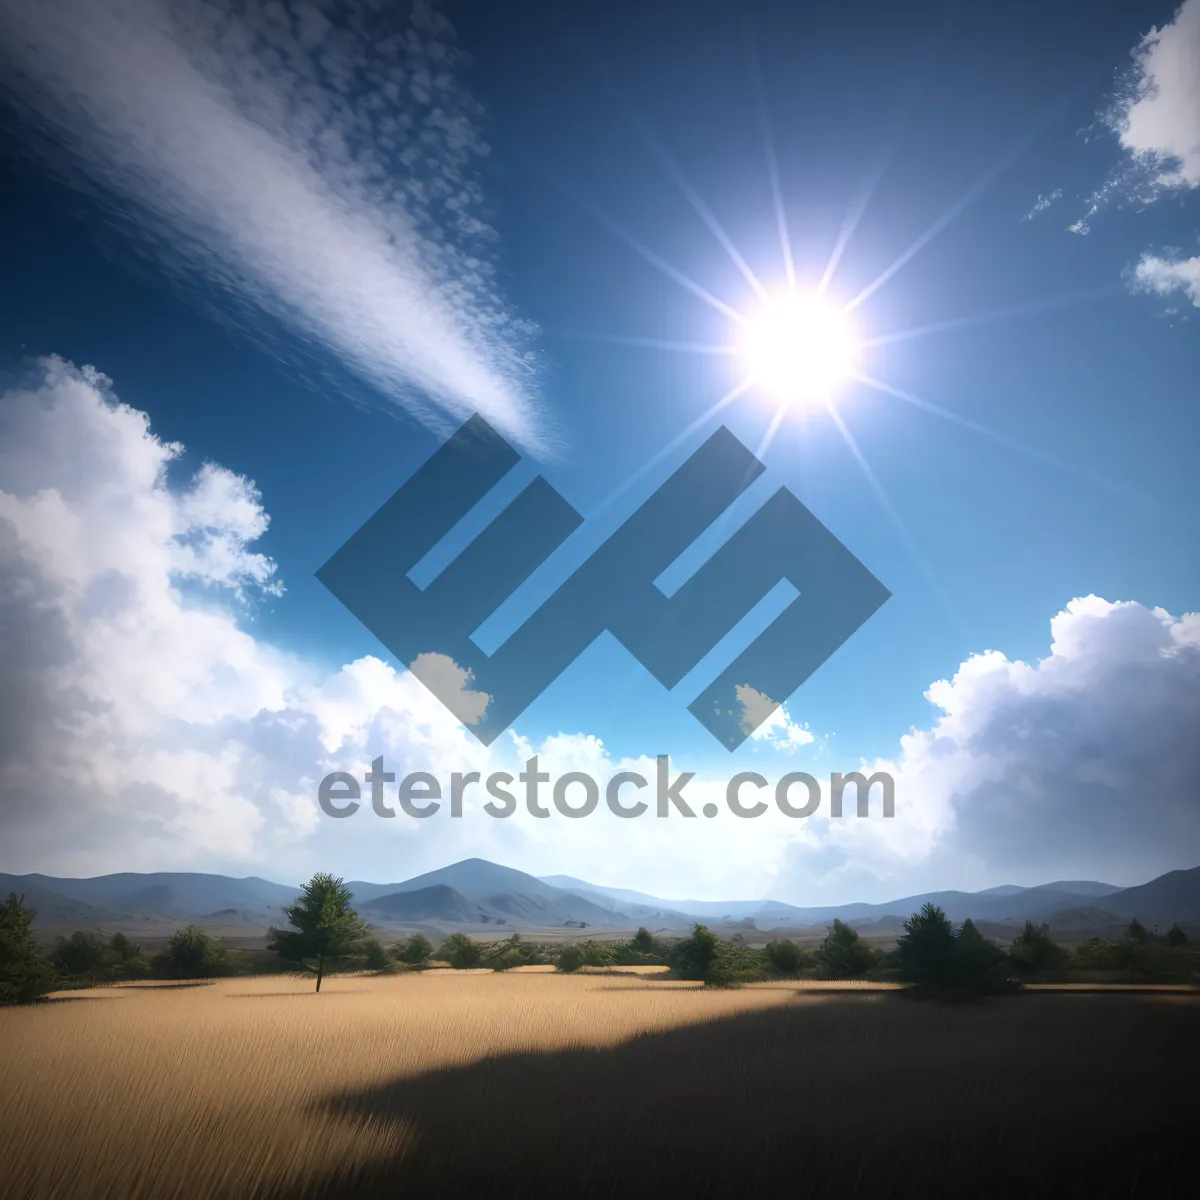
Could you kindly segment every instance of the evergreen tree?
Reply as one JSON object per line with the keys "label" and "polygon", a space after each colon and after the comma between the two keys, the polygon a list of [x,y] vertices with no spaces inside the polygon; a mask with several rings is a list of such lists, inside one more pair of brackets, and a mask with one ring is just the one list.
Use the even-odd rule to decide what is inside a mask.
{"label": "evergreen tree", "polygon": [[25,1003],[33,1000],[51,988],[52,973],[49,965],[40,954],[30,930],[35,911],[24,906],[22,896],[19,900],[15,893],[10,893],[7,901],[0,909],[0,1005]]}
{"label": "evergreen tree", "polygon": [[321,982],[327,970],[336,970],[340,965],[361,955],[366,933],[365,923],[351,905],[352,895],[343,880],[326,873],[318,873],[305,885],[297,902],[283,909],[293,930],[270,929],[271,939],[268,948],[286,961],[302,965],[316,972],[316,991],[320,992]]}

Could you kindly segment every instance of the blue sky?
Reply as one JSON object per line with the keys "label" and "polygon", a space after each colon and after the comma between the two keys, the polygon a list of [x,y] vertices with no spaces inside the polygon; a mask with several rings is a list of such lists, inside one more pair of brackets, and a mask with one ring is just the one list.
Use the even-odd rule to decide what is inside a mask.
{"label": "blue sky", "polygon": [[[515,866],[679,893],[718,887],[854,899],[912,884],[966,886],[1129,871],[1128,882],[1198,859],[1195,780],[1174,761],[1160,780],[1102,739],[1097,754],[1178,808],[1178,826],[1123,858],[1120,821],[1102,845],[1072,833],[1092,810],[1082,791],[1075,825],[1046,823],[1048,853],[992,855],[974,817],[992,807],[971,768],[948,784],[912,772],[899,739],[946,714],[925,692],[988,650],[1031,665],[1051,655],[1051,621],[1080,596],[1127,603],[1192,653],[1184,617],[1200,608],[1196,483],[1200,197],[1197,80],[1188,69],[1200,6],[1096,4],[869,6],[854,16],[769,3],[577,6],[449,4],[453,32],[420,17],[411,48],[364,50],[344,7],[325,4],[333,26],[251,10],[277,61],[245,49],[219,3],[200,3],[156,48],[226,64],[254,136],[210,131],[202,94],[145,80],[85,97],[96,136],[54,89],[82,60],[119,74],[121,22],[158,6],[104,4],[70,37],[3,0],[0,28],[25,116],[5,125],[0,260],[0,360],[17,396],[46,355],[97,368],[160,439],[186,447],[166,468],[180,490],[206,461],[253,483],[270,526],[240,525],[227,550],[270,558],[285,590],[231,603],[237,628],[317,674],[385,651],[313,577],[318,567],[427,457],[473,405],[473,387],[554,487],[590,521],[563,555],[564,568],[579,560],[718,424],[713,418],[605,509],[604,500],[711,408],[745,372],[738,357],[662,348],[649,342],[729,344],[734,322],[696,291],[746,313],[755,294],[689,191],[769,291],[788,280],[772,185],[772,162],[796,278],[815,284],[843,239],[828,295],[854,308],[863,371],[909,398],[848,380],[828,412],[777,416],[773,400],[752,387],[718,417],[748,447],[761,450],[771,489],[786,485],[888,587],[893,597],[787,702],[788,718],[814,739],[788,754],[770,737],[727,755],[685,710],[691,696],[666,691],[605,636],[524,713],[515,730],[534,747],[558,736],[600,739],[610,761],[667,753],[693,771],[853,769],[863,762],[896,762],[917,816],[890,848],[844,846],[830,830],[806,850],[762,832],[739,868],[720,869],[722,831],[711,825],[669,861],[626,854],[616,840],[591,864],[579,837],[453,830],[380,851],[375,829],[335,832],[298,816],[287,853],[271,849],[269,803],[230,846],[189,819],[147,838],[139,862],[296,873],[326,855],[346,874],[398,877],[480,849]],[[1181,726],[1200,709],[1191,657],[1165,714],[1158,684],[1089,731],[1152,724],[1166,756],[1188,743]],[[122,869],[118,853],[89,833],[62,842],[31,826],[17,869]],[[353,205],[319,206],[271,152],[321,128],[344,136],[343,150],[314,153],[311,177]],[[1060,741],[1079,731],[1093,684],[1082,675],[1068,694],[1003,719],[987,707],[987,730],[1061,719]],[[355,219],[391,221],[402,208],[417,254],[399,265],[356,234]],[[324,64],[340,45],[362,74],[306,76],[295,55]],[[27,135],[38,119],[53,123],[61,144],[47,152]],[[1118,653],[1094,679],[1119,688],[1129,660]],[[397,102],[383,85],[394,66],[414,90]],[[0,482],[16,502],[35,493],[32,477]],[[963,735],[958,750],[992,760],[995,749]],[[379,164],[384,182],[363,183],[349,166]],[[177,716],[215,730],[230,713]],[[214,604],[212,578],[202,576],[195,603]],[[410,141],[449,166],[404,157]],[[424,741],[396,750],[419,770]],[[1054,806],[1087,772],[1037,801]],[[353,145],[363,130],[376,146],[365,161]],[[270,754],[255,744],[256,767],[270,780]],[[196,800],[170,787],[172,813]],[[147,169],[169,182],[138,192]]]}

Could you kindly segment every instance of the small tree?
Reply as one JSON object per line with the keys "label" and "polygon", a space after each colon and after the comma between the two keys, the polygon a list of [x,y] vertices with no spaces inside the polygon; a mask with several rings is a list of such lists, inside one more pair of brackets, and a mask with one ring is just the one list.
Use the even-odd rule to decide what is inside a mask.
{"label": "small tree", "polygon": [[55,968],[63,975],[77,979],[102,975],[110,968],[116,965],[117,956],[99,935],[91,931],[76,931],[68,938],[58,937],[51,959]]}
{"label": "small tree", "polygon": [[568,973],[576,972],[584,963],[583,955],[579,947],[572,943],[563,947],[558,955],[556,963],[558,970]]}
{"label": "small tree", "polygon": [[286,961],[302,965],[316,972],[316,992],[320,991],[321,983],[327,970],[335,970],[345,962],[361,955],[366,932],[365,924],[351,904],[352,895],[343,880],[326,873],[317,873],[303,888],[300,898],[284,912],[293,930],[270,929],[271,939],[268,948]]}
{"label": "small tree", "polygon": [[1048,926],[1027,920],[1023,930],[1012,942],[1009,957],[1015,969],[1023,975],[1041,977],[1062,967],[1069,958],[1068,952],[1051,939]]}
{"label": "small tree", "polygon": [[156,964],[163,974],[171,978],[188,979],[205,978],[228,973],[232,965],[227,952],[194,924],[175,932],[164,949],[156,958]]}
{"label": "small tree", "polygon": [[433,955],[433,946],[424,935],[417,933],[409,937],[405,943],[392,948],[392,955],[399,961],[411,967],[417,967],[424,966]]}
{"label": "small tree", "polygon": [[870,946],[862,941],[856,930],[836,918],[817,950],[817,960],[824,973],[835,978],[856,978],[866,973],[875,963],[876,955]]}
{"label": "small tree", "polygon": [[7,901],[0,909],[0,1005],[6,1005],[31,1002],[50,989],[52,976],[49,964],[41,956],[30,930],[36,911],[23,906],[24,897],[18,898],[15,893],[10,893]]}
{"label": "small tree", "polygon": [[1164,939],[1167,946],[1174,948],[1186,946],[1188,942],[1186,935],[1177,923],[1174,923],[1166,934]]}
{"label": "small tree", "polygon": [[719,957],[720,940],[706,925],[696,924],[691,935],[678,941],[673,948],[673,965],[681,978],[708,982],[713,980]]}
{"label": "small tree", "polygon": [[1008,957],[1003,950],[981,934],[968,918],[963,924],[956,939],[956,983],[965,992],[980,995],[1002,993],[1011,989]]}
{"label": "small tree", "polygon": [[804,951],[789,939],[780,940],[776,939],[767,944],[764,953],[769,964],[777,971],[786,976],[794,976],[804,967],[806,955]]}
{"label": "small tree", "polygon": [[455,933],[445,938],[437,953],[438,959],[448,962],[452,967],[459,969],[474,969],[480,967],[483,955],[482,948],[468,936],[462,933]]}
{"label": "small tree", "polygon": [[635,952],[641,954],[649,954],[654,952],[654,937],[646,927],[640,927],[630,941],[630,948]]}
{"label": "small tree", "polygon": [[360,954],[362,966],[368,971],[385,971],[390,963],[387,954],[377,937],[369,936],[364,939],[361,945]]}
{"label": "small tree", "polygon": [[125,964],[141,957],[141,948],[139,944],[135,943],[123,932],[119,931],[113,934],[109,944],[111,951]]}
{"label": "small tree", "polygon": [[927,903],[919,912],[912,915],[904,924],[904,933],[897,945],[898,959],[903,978],[911,983],[940,987],[948,986],[954,977],[955,935],[953,925],[940,907]]}

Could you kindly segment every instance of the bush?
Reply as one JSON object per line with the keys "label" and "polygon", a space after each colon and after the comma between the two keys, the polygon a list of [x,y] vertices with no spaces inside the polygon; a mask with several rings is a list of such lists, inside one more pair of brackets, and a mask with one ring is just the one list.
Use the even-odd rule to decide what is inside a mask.
{"label": "bush", "polygon": [[943,987],[951,984],[954,974],[955,930],[942,908],[927,904],[904,923],[904,934],[899,940],[897,948],[900,971],[906,981],[920,985]]}
{"label": "bush", "polygon": [[389,965],[389,957],[377,937],[370,936],[362,940],[360,953],[361,963],[364,969],[370,971],[385,971]]}
{"label": "bush", "polygon": [[968,919],[963,924],[957,935],[955,948],[956,984],[961,991],[977,995],[994,995],[1013,990],[1009,959],[1003,950],[978,932],[972,921]]}
{"label": "bush", "polygon": [[109,948],[121,962],[126,963],[141,959],[142,954],[140,945],[134,942],[123,933],[119,931],[113,934],[109,944]]}
{"label": "bush", "polygon": [[809,964],[810,956],[793,942],[787,939],[780,940],[776,939],[766,945],[764,952],[764,956],[771,967],[784,976],[795,976]]}
{"label": "bush", "polygon": [[393,947],[391,951],[392,956],[399,961],[411,967],[421,967],[427,964],[433,954],[433,946],[423,934],[417,933],[408,938],[405,943]]}
{"label": "bush", "polygon": [[630,949],[638,954],[652,954],[655,950],[655,944],[653,936],[646,927],[639,927],[629,944]]}
{"label": "bush", "polygon": [[110,974],[119,961],[118,957],[96,933],[89,931],[76,931],[68,938],[59,937],[51,957],[54,968],[63,975],[73,979],[97,978]]}
{"label": "bush", "polygon": [[453,967],[460,969],[469,969],[478,968],[482,961],[482,948],[465,934],[455,933],[445,938],[437,953],[438,960],[447,962]]}
{"label": "bush", "polygon": [[171,938],[167,946],[155,959],[155,967],[167,978],[185,979],[206,978],[229,974],[233,969],[233,963],[228,953],[216,941],[193,924],[177,931]]}
{"label": "bush", "polygon": [[1067,951],[1050,939],[1048,926],[1027,920],[1021,934],[1013,940],[1008,957],[1017,972],[1026,977],[1041,978],[1062,969],[1069,959]]}
{"label": "bush", "polygon": [[691,935],[678,941],[672,948],[671,966],[682,979],[709,981],[718,967],[719,939],[706,925],[696,924]]}
{"label": "bush", "polygon": [[556,965],[558,970],[569,973],[577,971],[584,965],[583,954],[578,946],[570,944],[563,947],[558,954]]}
{"label": "bush", "polygon": [[36,911],[25,907],[15,893],[10,893],[7,901],[0,909],[0,1006],[31,1002],[50,989],[52,982],[52,971],[48,963],[40,954],[30,929]]}
{"label": "bush", "polygon": [[1013,985],[1009,978],[1009,961],[1003,951],[981,935],[969,919],[958,931],[940,907],[928,904],[905,922],[905,933],[897,945],[897,957],[902,977],[927,992],[940,994],[959,993],[973,995],[995,994],[1011,990]]}
{"label": "bush", "polygon": [[488,944],[481,948],[481,964],[499,972],[520,966],[544,963],[548,961],[544,948],[540,943],[525,941],[520,934],[514,933],[508,939]]}
{"label": "bush", "polygon": [[861,977],[875,965],[879,956],[872,948],[861,940],[857,931],[836,918],[817,950],[816,955],[817,963],[823,974],[836,979]]}

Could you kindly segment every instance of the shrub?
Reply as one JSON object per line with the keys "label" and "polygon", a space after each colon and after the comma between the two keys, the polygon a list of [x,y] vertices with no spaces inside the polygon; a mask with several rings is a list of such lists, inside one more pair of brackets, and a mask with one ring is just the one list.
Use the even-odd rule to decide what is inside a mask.
{"label": "shrub", "polygon": [[437,953],[438,959],[447,962],[453,967],[460,969],[471,969],[479,967],[482,961],[482,948],[464,933],[455,933],[445,938]]}
{"label": "shrub", "polygon": [[955,949],[956,985],[962,991],[977,995],[999,994],[1011,990],[1009,958],[1002,949],[979,933],[972,921],[968,919],[963,924],[957,935]]}
{"label": "shrub", "polygon": [[655,951],[654,937],[646,927],[639,927],[629,944],[631,950],[639,954],[650,954]]}
{"label": "shrub", "polygon": [[857,931],[836,918],[817,950],[816,959],[822,973],[834,978],[857,978],[863,975],[875,965],[878,957],[875,951],[861,940]]}
{"label": "shrub", "polygon": [[1048,926],[1027,920],[1023,930],[1013,941],[1008,955],[1013,966],[1019,973],[1028,977],[1040,978],[1062,968],[1070,958],[1067,951],[1050,939]]}
{"label": "shrub", "polygon": [[558,970],[569,973],[577,971],[584,964],[583,955],[579,947],[572,943],[563,947],[558,954],[556,964]]}
{"label": "shrub", "polygon": [[228,953],[213,939],[193,924],[175,932],[167,946],[155,959],[155,965],[165,977],[178,979],[205,978],[231,973],[232,962]]}
{"label": "shrub", "polygon": [[433,955],[433,946],[424,935],[417,933],[411,936],[402,944],[393,947],[391,953],[393,957],[411,967],[420,967],[425,965]]}
{"label": "shrub", "polygon": [[507,939],[489,944],[481,948],[481,965],[489,967],[497,971],[504,971],[514,967],[546,962],[547,958],[540,943],[525,941],[520,934],[514,933]]}
{"label": "shrub", "polygon": [[121,962],[130,962],[141,958],[141,947],[121,931],[113,934],[108,946]]}
{"label": "shrub", "polygon": [[118,961],[118,957],[97,933],[89,931],[76,931],[68,938],[59,937],[51,957],[51,961],[56,970],[67,977],[77,979],[100,977],[109,973]]}
{"label": "shrub", "polygon": [[914,914],[905,922],[903,935],[899,940],[897,947],[900,970],[904,979],[915,984],[942,987],[949,985],[953,980],[955,930],[942,908],[927,903],[918,913]]}
{"label": "shrub", "polygon": [[994,994],[1012,989],[1007,955],[982,935],[969,919],[958,931],[940,907],[927,904],[905,922],[905,932],[897,947],[897,956],[902,977],[927,992],[936,993]]}
{"label": "shrub", "polygon": [[696,924],[691,935],[678,941],[672,948],[672,966],[682,979],[710,981],[717,966],[719,951],[719,939],[706,925]]}
{"label": "shrub", "polygon": [[361,945],[360,955],[363,968],[369,971],[385,971],[389,964],[389,958],[378,938],[371,936],[364,939]]}
{"label": "shrub", "polygon": [[809,955],[789,939],[777,940],[768,943],[764,950],[764,954],[771,967],[785,976],[796,976],[808,963]]}

